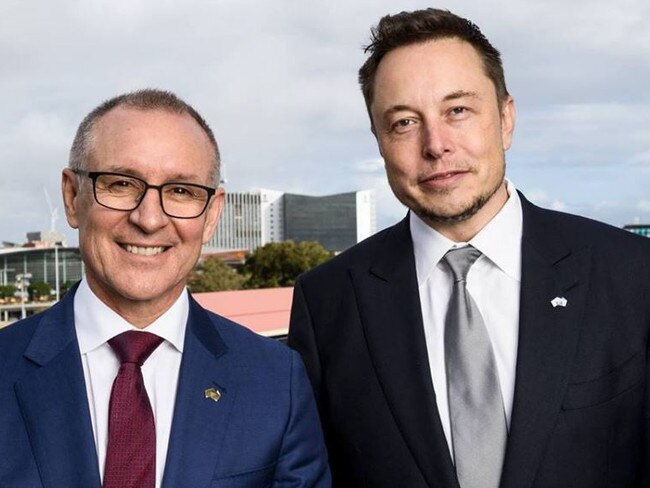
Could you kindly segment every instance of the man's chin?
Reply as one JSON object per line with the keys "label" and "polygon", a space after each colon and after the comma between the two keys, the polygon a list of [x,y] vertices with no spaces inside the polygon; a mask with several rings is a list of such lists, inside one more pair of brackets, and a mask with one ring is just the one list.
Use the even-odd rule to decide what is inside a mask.
{"label": "man's chin", "polygon": [[473,201],[461,207],[449,208],[435,208],[418,206],[412,209],[422,220],[440,224],[451,224],[464,222],[470,219],[480,211],[490,198],[481,195]]}
{"label": "man's chin", "polygon": [[460,204],[439,207],[422,205],[417,202],[411,202],[416,205],[408,205],[422,220],[445,225],[460,223],[467,221],[476,215],[495,195],[501,185],[497,185],[491,192],[478,196],[471,201]]}

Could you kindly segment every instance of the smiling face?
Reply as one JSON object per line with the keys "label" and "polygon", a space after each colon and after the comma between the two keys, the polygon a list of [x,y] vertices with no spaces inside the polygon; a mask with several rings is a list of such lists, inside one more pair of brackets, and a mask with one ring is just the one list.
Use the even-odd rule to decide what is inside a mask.
{"label": "smiling face", "polygon": [[432,227],[455,241],[468,241],[499,211],[507,199],[504,177],[505,167],[505,152],[510,146],[514,123],[514,103],[510,97],[499,107],[494,85],[486,75],[480,57],[470,44],[453,37],[401,47],[389,52],[380,62],[374,83],[374,97],[370,108],[374,131],[385,163],[389,183],[397,198]]}
{"label": "smiling face", "polygon": [[[134,325],[144,327],[165,312],[182,292],[188,277],[200,254],[202,244],[208,240],[214,231],[223,203],[223,190],[218,189],[204,214],[194,219],[178,219],[169,217],[162,211],[157,190],[149,189],[136,209],[128,212],[109,209],[99,205],[94,199],[91,179],[74,174],[69,168],[63,171],[62,186],[67,218],[70,225],[79,229],[79,245],[89,286],[102,301]],[[90,171],[115,172],[136,176],[154,185],[175,181],[212,186],[211,174],[214,158],[214,151],[205,133],[189,115],[172,113],[160,110],[140,110],[118,106],[100,118],[94,128],[92,153],[86,169]]]}

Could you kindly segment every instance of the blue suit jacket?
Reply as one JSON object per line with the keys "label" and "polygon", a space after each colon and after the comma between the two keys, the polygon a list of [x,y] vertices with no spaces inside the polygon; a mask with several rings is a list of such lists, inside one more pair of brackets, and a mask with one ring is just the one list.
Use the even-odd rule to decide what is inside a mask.
{"label": "blue suit jacket", "polygon": [[[325,449],[311,390],[301,361],[297,354],[275,341],[263,338],[221,317],[206,311],[191,298],[189,316],[163,483],[165,488],[238,487],[326,487],[330,485]],[[0,488],[93,488],[101,485],[81,360],[73,320],[73,289],[63,300],[46,312],[29,318],[0,331]],[[218,402],[205,398],[204,391],[212,386],[223,392]]]}

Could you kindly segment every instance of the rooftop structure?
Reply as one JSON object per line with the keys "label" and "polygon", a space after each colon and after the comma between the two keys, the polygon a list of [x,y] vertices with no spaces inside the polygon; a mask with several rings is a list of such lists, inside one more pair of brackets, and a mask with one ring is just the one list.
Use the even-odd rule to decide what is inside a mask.
{"label": "rooftop structure", "polygon": [[631,225],[626,225],[622,228],[629,231],[646,237],[650,237],[650,224],[629,224]]}
{"label": "rooftop structure", "polygon": [[275,288],[229,291],[198,293],[192,295],[200,305],[211,311],[243,325],[257,333],[271,337],[285,337],[288,329],[293,290],[292,286],[287,288]]}

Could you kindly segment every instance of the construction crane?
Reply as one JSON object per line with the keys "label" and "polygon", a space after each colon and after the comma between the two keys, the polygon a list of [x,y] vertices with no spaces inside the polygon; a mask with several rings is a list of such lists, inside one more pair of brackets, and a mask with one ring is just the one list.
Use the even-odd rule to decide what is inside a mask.
{"label": "construction crane", "polygon": [[56,221],[58,220],[59,216],[58,212],[58,208],[53,206],[52,202],[46,187],[43,184],[43,190],[45,197],[50,213],[50,231],[55,233]]}
{"label": "construction crane", "polygon": [[[56,222],[59,217],[58,212],[58,208],[53,206],[52,202],[46,187],[43,184],[43,189],[45,197],[50,213],[50,230],[53,235],[56,230]],[[59,267],[58,250],[58,244],[54,241],[55,267],[55,296],[57,302],[60,298]]]}

